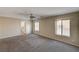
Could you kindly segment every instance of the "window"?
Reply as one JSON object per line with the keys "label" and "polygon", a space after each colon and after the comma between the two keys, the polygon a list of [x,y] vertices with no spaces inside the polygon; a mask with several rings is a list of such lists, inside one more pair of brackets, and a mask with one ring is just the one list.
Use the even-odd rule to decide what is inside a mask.
{"label": "window", "polygon": [[39,22],[37,21],[35,21],[35,31],[39,31]]}
{"label": "window", "polygon": [[63,33],[62,31],[62,35],[66,36],[70,36],[70,20],[63,20],[62,23],[63,28],[62,29]]}
{"label": "window", "polygon": [[21,21],[21,32],[24,33],[25,33],[25,21]]}
{"label": "window", "polygon": [[66,36],[70,37],[70,20],[56,20],[55,24],[55,28],[56,32],[55,30],[56,35],[59,35]]}
{"label": "window", "polygon": [[55,31],[56,29],[55,33],[58,35],[61,35],[61,20],[57,20],[55,24]]}
{"label": "window", "polygon": [[21,21],[21,27],[23,28],[25,25],[25,21]]}

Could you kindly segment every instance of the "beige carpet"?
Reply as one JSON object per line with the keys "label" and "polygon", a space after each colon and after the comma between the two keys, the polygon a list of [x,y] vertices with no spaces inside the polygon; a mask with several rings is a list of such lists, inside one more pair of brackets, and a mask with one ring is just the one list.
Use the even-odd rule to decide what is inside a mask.
{"label": "beige carpet", "polygon": [[36,35],[32,34],[30,35],[26,36],[28,37],[24,36],[18,36],[4,39],[0,39],[0,51],[3,52],[75,52],[79,51],[79,48],[77,47],[73,47],[75,46],[68,45],[64,43],[53,40]]}

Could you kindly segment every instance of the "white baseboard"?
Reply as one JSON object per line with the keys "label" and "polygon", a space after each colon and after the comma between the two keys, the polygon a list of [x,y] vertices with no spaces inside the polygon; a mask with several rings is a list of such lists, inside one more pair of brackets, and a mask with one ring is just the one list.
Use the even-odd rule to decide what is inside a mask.
{"label": "white baseboard", "polygon": [[0,39],[3,39],[16,36],[20,36],[20,34],[16,35],[8,36],[0,37]]}

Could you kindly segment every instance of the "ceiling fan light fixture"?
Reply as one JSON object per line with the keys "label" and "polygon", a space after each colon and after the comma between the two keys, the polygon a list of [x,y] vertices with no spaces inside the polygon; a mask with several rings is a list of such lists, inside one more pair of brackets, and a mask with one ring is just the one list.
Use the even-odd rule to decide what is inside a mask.
{"label": "ceiling fan light fixture", "polygon": [[30,18],[36,18],[34,16],[30,16]]}
{"label": "ceiling fan light fixture", "polygon": [[35,17],[34,17],[31,13],[30,18],[37,18]]}

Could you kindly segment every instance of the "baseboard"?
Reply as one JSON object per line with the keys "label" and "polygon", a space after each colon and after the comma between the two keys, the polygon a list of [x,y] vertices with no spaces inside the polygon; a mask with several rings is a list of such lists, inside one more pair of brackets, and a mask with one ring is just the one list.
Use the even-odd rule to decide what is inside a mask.
{"label": "baseboard", "polygon": [[79,45],[74,44],[63,41],[55,39],[50,38],[43,35],[37,34],[35,32],[35,34],[43,37],[46,38],[57,41],[64,43],[69,45],[74,46],[79,48]]}
{"label": "baseboard", "polygon": [[0,40],[10,38],[18,36],[22,36],[20,35],[15,35],[13,36],[8,36],[1,38],[0,39]]}

